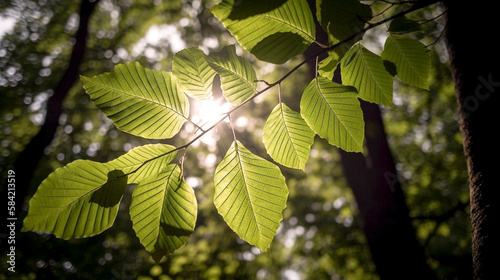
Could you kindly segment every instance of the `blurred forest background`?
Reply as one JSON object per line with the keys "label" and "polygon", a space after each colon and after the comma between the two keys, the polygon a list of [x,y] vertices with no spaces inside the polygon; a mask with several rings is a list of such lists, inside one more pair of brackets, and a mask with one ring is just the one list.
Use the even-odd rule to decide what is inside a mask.
{"label": "blurred forest background", "polygon": [[[50,172],[77,159],[88,159],[103,162],[116,158],[135,146],[156,142],[138,138],[121,132],[94,106],[84,91],[77,75],[93,76],[112,70],[116,64],[136,60],[148,69],[171,70],[172,55],[184,48],[200,46],[206,53],[237,42],[207,10],[214,2],[202,0],[101,0],[85,15],[81,14],[81,1],[41,0],[0,0],[0,172],[3,182],[30,141],[39,131],[47,116],[56,117],[55,133],[39,159],[31,178],[17,175],[18,180],[30,178],[25,200],[20,202],[15,209],[22,218],[27,212],[27,203],[40,183]],[[189,150],[184,166],[186,182],[195,190],[199,205],[197,226],[185,246],[156,265],[136,238],[127,211],[120,211],[113,227],[100,235],[85,239],[64,241],[47,234],[18,233],[16,237],[16,278],[8,270],[4,251],[6,234],[2,232],[1,279],[329,279],[379,279],[361,226],[356,201],[344,175],[339,150],[316,137],[305,172],[282,168],[291,192],[283,222],[268,252],[264,253],[240,240],[226,225],[213,206],[213,172],[231,143],[230,128],[221,123],[216,131],[205,136]],[[394,108],[381,108],[390,147],[393,153],[397,174],[390,179],[400,181],[419,244],[424,248],[428,263],[440,279],[454,279],[470,266],[470,230],[468,210],[468,179],[456,114],[456,104],[447,55],[441,35],[443,28],[440,7],[435,5],[408,15],[419,20],[436,19],[423,24],[415,35],[432,50],[431,91],[420,90],[395,82]],[[261,138],[264,122],[277,101],[277,92],[274,88],[232,115],[239,140],[259,155],[267,158]],[[301,93],[310,80],[309,68],[304,67],[282,83],[283,97],[290,106],[298,108]],[[298,57],[282,65],[264,64],[240,49],[239,53],[254,63],[259,79],[274,82],[304,58]],[[379,55],[386,37],[378,28],[365,34],[364,45]],[[81,16],[89,16],[81,63],[75,62],[73,50],[82,40],[78,38]],[[162,142],[179,146],[191,140],[194,128],[186,125],[179,136]],[[50,110],[62,82],[70,82],[68,94],[58,97],[62,102],[60,115]],[[66,71],[72,62],[76,64],[75,80],[68,79]],[[202,118],[203,111],[192,108],[192,118]],[[129,203],[131,186],[123,201]]]}

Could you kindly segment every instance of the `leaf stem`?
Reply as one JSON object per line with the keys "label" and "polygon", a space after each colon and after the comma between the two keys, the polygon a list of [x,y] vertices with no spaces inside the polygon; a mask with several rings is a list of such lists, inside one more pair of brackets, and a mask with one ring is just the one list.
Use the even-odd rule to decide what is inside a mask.
{"label": "leaf stem", "polygon": [[233,136],[233,139],[235,143],[237,140],[236,135],[233,124],[230,113],[227,117],[229,118],[229,121]]}
{"label": "leaf stem", "polygon": [[281,88],[281,84],[276,85],[278,86],[278,99],[280,106],[282,102]]}

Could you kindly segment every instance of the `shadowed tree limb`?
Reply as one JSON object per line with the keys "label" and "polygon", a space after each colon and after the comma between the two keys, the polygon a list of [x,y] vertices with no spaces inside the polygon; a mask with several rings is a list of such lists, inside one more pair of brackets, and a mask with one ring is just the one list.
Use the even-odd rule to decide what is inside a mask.
{"label": "shadowed tree limb", "polygon": [[341,159],[346,177],[357,201],[363,228],[376,266],[381,279],[438,279],[427,263],[424,250],[417,240],[409,215],[409,211],[401,185],[397,178],[394,160],[387,141],[387,137],[381,115],[379,106],[375,104],[361,101],[365,121],[367,156],[357,153],[349,153],[341,151]]}
{"label": "shadowed tree limb", "polygon": [[[77,80],[79,75],[79,68],[83,59],[84,54],[86,47],[86,42],[88,31],[89,19],[99,0],[92,1],[90,0],[81,0],[79,16],[80,20],[79,26],[75,35],[75,42],[66,71],[60,80],[53,89],[53,95],[48,99],[45,120],[39,131],[30,141],[19,155],[14,164],[14,168],[16,175],[16,205],[23,205],[25,199],[28,195],[30,191],[30,183],[34,173],[44,153],[45,148],[52,142],[59,125],[59,121],[62,111],[62,104],[65,97]],[[20,210],[18,214],[22,214]]]}

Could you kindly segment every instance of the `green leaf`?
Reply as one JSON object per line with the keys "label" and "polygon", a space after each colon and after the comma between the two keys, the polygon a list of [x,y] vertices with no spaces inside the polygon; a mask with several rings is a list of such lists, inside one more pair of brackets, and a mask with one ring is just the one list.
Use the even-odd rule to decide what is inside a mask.
{"label": "green leaf", "polygon": [[263,133],[263,138],[266,149],[270,156],[277,162],[287,167],[301,169],[305,171],[305,165],[308,159],[312,143],[313,145],[315,133],[311,130],[307,124],[298,113],[290,109],[286,104],[280,103],[273,109],[264,126]]}
{"label": "green leaf", "polygon": [[319,77],[315,80],[312,80],[303,93],[300,104],[301,112],[302,116],[313,131],[323,138],[327,139],[329,143],[349,152],[362,152],[363,148],[364,132],[364,123],[362,111],[360,105],[355,89],[351,87],[341,85],[331,81],[323,77]]}
{"label": "green leaf", "polygon": [[428,80],[431,62],[430,54],[424,45],[417,40],[400,35],[390,34],[386,41],[382,55],[382,59],[390,63],[395,66],[397,77],[403,82],[410,85],[424,89],[429,89],[429,85]]}
{"label": "green leaf", "polygon": [[283,217],[282,213],[286,206],[288,191],[284,178],[279,168],[275,165],[253,154],[238,141],[234,141],[227,153],[216,169],[214,177],[215,186],[214,203],[219,213],[230,227],[239,237],[263,251],[267,251]]}
{"label": "green leaf", "polygon": [[[218,5],[212,7],[211,11],[223,24],[237,40],[242,47],[253,54],[260,60],[273,63],[280,64],[297,55],[301,54],[315,39],[315,25],[313,17],[306,0],[291,0],[287,1],[281,5],[262,5],[263,9],[258,14],[252,15],[240,12],[240,0],[225,0]],[[233,10],[237,11],[236,16]]]}
{"label": "green leaf", "polygon": [[330,80],[332,80],[334,76],[335,71],[337,68],[338,62],[340,61],[340,57],[338,53],[336,52],[328,52],[328,56],[319,62],[318,67],[318,74]]}
{"label": "green leaf", "polygon": [[392,108],[393,84],[393,77],[389,74],[384,66],[382,59],[367,49],[359,43],[357,43],[348,51],[341,61],[341,68],[342,84],[349,85],[356,87],[360,98],[366,101],[384,105]]}
{"label": "green leaf", "polygon": [[114,170],[106,164],[85,160],[77,160],[52,172],[41,184],[29,204],[29,212],[24,221],[23,231],[52,232],[56,237],[65,239],[87,237],[98,234],[111,227],[116,217],[121,199],[127,183],[127,177],[122,171]]}
{"label": "green leaf", "polygon": [[407,33],[411,32],[420,31],[421,29],[421,24],[413,20],[411,20],[404,16],[400,17],[398,17],[391,21],[390,25],[389,26],[388,31],[392,33]]}
{"label": "green leaf", "polygon": [[83,86],[97,107],[108,117],[113,121],[117,128],[125,132],[138,136],[151,139],[161,139],[173,137],[179,130],[187,119],[189,112],[189,105],[188,100],[176,83],[171,73],[146,69],[136,62],[117,65],[113,71],[90,78],[82,76]]}
{"label": "green leaf", "polygon": [[[326,0],[328,1],[318,0],[316,3],[316,12],[318,20],[323,28],[329,35],[329,41],[332,45],[344,40],[352,36],[356,33],[364,29],[367,22],[372,18],[372,14],[370,6],[363,4],[358,0]],[[362,38],[362,34],[350,42],[351,45]]]}
{"label": "green leaf", "polygon": [[319,63],[317,73],[332,80],[339,62],[349,50],[357,41],[361,40],[364,34],[360,34],[348,41],[345,41],[364,29],[368,21],[372,18],[372,14],[370,6],[360,3],[359,0],[330,0],[326,1],[320,0],[316,0],[316,13],[318,20],[325,31],[327,31],[329,44],[332,45],[342,43],[332,50],[328,52],[328,57]]}
{"label": "green leaf", "polygon": [[242,19],[260,14],[271,11],[278,8],[287,2],[287,0],[237,0],[232,7],[231,11],[228,18],[233,19]]}
{"label": "green leaf", "polygon": [[159,262],[163,256],[170,254],[185,244],[188,238],[194,229],[197,217],[197,203],[193,190],[184,181],[180,167],[174,164],[170,164],[164,168],[162,172],[140,183],[133,192],[130,208],[130,214],[135,232],[141,243],[152,256],[155,261]]}
{"label": "green leaf", "polygon": [[201,100],[206,100],[212,98],[212,85],[216,73],[208,64],[206,60],[206,56],[202,50],[198,48],[188,48],[176,53],[172,62],[172,71],[180,86],[188,96]]}
{"label": "green leaf", "polygon": [[163,144],[150,144],[147,145],[136,147],[129,151],[124,155],[107,163],[107,165],[115,169],[121,170],[126,174],[128,174],[128,184],[137,184],[151,176],[155,176],[159,172],[176,157],[175,147]]}
{"label": "green leaf", "polygon": [[239,105],[256,93],[257,84],[256,81],[256,74],[250,63],[246,60],[237,56],[234,44],[229,46],[225,47],[219,52],[211,53],[207,59],[207,60],[211,67],[217,71],[220,76],[222,91],[223,89],[223,94],[227,101],[235,105]]}

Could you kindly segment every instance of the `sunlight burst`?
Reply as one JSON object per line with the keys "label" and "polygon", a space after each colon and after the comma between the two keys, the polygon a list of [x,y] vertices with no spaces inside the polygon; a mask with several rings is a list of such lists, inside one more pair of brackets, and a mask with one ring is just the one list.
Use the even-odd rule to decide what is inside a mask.
{"label": "sunlight burst", "polygon": [[[226,113],[231,109],[231,104],[223,100],[206,100],[199,102],[198,107],[194,113],[193,120],[200,125],[203,129],[207,129],[216,123],[221,119],[224,118]],[[226,117],[226,123],[228,120]]]}

